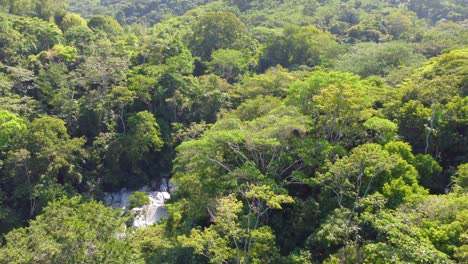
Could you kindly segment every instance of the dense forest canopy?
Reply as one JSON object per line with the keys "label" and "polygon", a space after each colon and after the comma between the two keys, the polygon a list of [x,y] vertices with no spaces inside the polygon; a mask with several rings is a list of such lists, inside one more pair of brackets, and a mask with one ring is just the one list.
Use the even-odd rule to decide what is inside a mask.
{"label": "dense forest canopy", "polygon": [[[0,0],[0,263],[436,263],[468,263],[468,2],[464,0],[196,0]],[[137,216],[131,211],[113,210],[102,203],[105,193],[159,184],[169,176],[176,187],[166,207],[168,216],[162,222],[140,230],[128,224]],[[131,197],[132,207],[149,203],[143,193]]]}

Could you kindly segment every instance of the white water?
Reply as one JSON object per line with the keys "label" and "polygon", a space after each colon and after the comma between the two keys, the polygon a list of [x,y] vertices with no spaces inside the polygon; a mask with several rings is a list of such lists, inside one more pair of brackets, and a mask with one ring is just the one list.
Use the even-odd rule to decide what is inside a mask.
{"label": "white water", "polygon": [[131,211],[137,213],[132,226],[143,228],[157,223],[168,216],[164,206],[166,201],[171,198],[170,197],[169,191],[172,191],[173,187],[172,185],[168,183],[168,180],[164,178],[158,191],[151,190],[147,185],[138,190],[134,191],[130,191],[125,188],[119,192],[113,193],[106,193],[104,199],[104,204],[112,207],[115,209],[120,208],[124,211],[128,209],[130,204],[129,197],[136,192],[146,192],[150,200],[150,204],[142,207],[133,208]]}

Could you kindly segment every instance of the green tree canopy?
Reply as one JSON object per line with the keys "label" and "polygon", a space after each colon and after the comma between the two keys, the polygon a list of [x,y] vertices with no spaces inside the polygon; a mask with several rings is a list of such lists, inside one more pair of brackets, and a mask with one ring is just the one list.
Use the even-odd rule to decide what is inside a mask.
{"label": "green tree canopy", "polygon": [[196,20],[192,26],[193,34],[189,42],[189,46],[193,54],[200,57],[205,60],[209,60],[213,51],[220,49],[236,49],[238,50],[252,47],[251,39],[249,37],[246,27],[236,15],[232,13],[222,12],[210,12],[203,14]]}
{"label": "green tree canopy", "polygon": [[44,213],[31,222],[29,227],[16,229],[7,235],[5,246],[0,249],[0,263],[54,263],[87,262],[112,263],[133,262],[138,260],[133,258],[131,250],[127,242],[119,237],[125,236],[125,228],[124,219],[120,217],[118,212],[95,201],[85,202],[79,196],[69,199],[65,198],[51,203],[44,209]]}

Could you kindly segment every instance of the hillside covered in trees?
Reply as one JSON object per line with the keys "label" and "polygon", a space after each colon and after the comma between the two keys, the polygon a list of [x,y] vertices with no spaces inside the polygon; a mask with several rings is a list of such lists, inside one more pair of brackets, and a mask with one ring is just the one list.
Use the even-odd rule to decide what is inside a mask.
{"label": "hillside covered in trees", "polygon": [[[57,0],[0,0],[0,263],[342,263],[468,263],[468,2],[464,0]],[[166,207],[168,218],[148,228],[131,227],[132,211],[113,210],[102,203],[105,193],[159,184],[167,176],[176,186]],[[132,204],[144,205],[148,199],[142,194],[133,197]]]}

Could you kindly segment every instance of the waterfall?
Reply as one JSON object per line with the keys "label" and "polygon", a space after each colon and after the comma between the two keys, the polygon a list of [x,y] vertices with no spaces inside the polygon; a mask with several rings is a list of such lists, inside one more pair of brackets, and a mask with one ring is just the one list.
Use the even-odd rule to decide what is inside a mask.
{"label": "waterfall", "polygon": [[136,192],[142,192],[146,193],[150,201],[149,204],[142,207],[137,207],[130,210],[136,215],[133,224],[133,226],[141,228],[149,226],[157,223],[168,216],[164,206],[166,201],[170,198],[170,191],[173,191],[174,187],[166,178],[162,178],[160,187],[158,191],[151,190],[147,185],[135,191],[131,191],[124,188],[119,192],[111,193],[105,193],[104,200],[104,204],[112,207],[115,209],[120,208],[124,212],[128,209],[130,204],[129,197]]}

